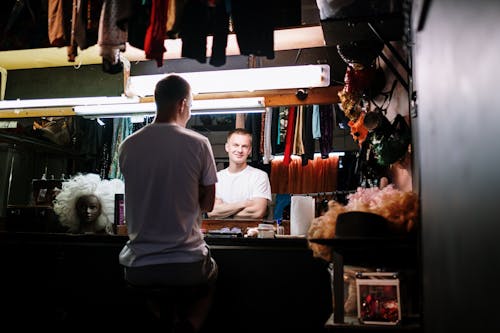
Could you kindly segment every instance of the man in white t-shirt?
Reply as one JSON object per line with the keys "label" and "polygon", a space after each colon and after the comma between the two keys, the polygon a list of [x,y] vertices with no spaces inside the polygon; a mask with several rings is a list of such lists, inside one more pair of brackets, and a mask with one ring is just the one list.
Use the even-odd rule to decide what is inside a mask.
{"label": "man in white t-shirt", "polygon": [[229,166],[217,173],[216,196],[214,208],[207,216],[214,218],[224,218],[228,217],[243,218],[251,218],[258,219],[262,218],[267,214],[268,204],[272,199],[269,178],[266,172],[256,168],[247,165],[247,158],[251,152],[252,138],[251,134],[247,130],[240,128],[229,132],[225,146],[229,159]]}

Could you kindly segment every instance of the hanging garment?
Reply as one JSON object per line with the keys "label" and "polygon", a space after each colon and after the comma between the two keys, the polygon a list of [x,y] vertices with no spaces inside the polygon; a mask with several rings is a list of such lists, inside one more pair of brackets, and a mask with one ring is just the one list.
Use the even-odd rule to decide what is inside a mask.
{"label": "hanging garment", "polygon": [[302,165],[307,165],[309,160],[314,160],[315,146],[313,136],[313,130],[312,126],[313,118],[313,108],[310,104],[303,107],[302,124],[303,122],[302,131],[302,141],[304,150],[302,156]]}
{"label": "hanging garment", "polygon": [[271,141],[272,133],[271,135],[272,130],[271,130],[273,119],[273,108],[267,107],[269,108],[266,108],[264,128],[263,133],[264,131],[263,146],[263,163],[265,164],[269,164],[269,163],[272,158],[272,152]]}
{"label": "hanging garment", "polygon": [[295,155],[302,155],[304,152],[304,148],[302,139],[303,123],[303,107],[301,104],[298,108],[297,113],[295,126],[294,141],[292,152]]}
{"label": "hanging garment", "polygon": [[165,27],[166,27],[168,3],[174,0],[153,0],[151,10],[150,23],[146,32],[144,44],[145,55],[147,59],[151,59],[156,61],[158,67],[163,66],[163,55],[166,50],[164,42],[166,35]]}
{"label": "hanging garment", "polygon": [[226,50],[228,38],[230,9],[228,5],[229,1],[220,0],[218,1],[211,0],[215,5],[209,8],[211,12],[210,19],[210,29],[213,37],[212,42],[211,56],[209,62],[211,66],[220,67],[226,63]]}
{"label": "hanging garment", "polygon": [[235,128],[245,128],[246,118],[246,114],[242,113],[238,113],[237,115],[236,113]]}
{"label": "hanging garment", "polygon": [[252,133],[252,152],[251,159],[252,163],[260,163],[262,155],[260,153],[260,146],[261,124],[261,113],[251,113],[253,114],[248,114],[245,123],[245,129]]}
{"label": "hanging garment", "polygon": [[75,37],[75,33],[77,21],[77,16],[78,0],[72,0],[73,5],[72,8],[71,24],[70,41],[69,45],[67,46],[67,50],[68,62],[74,62],[78,53],[78,48]]}
{"label": "hanging garment", "polygon": [[259,152],[262,156],[264,153],[264,141],[265,123],[266,113],[262,113],[264,114],[261,114],[261,125],[260,129],[261,129],[260,133],[259,146]]}
{"label": "hanging garment", "polygon": [[[128,24],[128,43],[132,46],[144,50],[144,43],[147,30],[150,24],[151,13],[152,7],[152,0],[132,0],[132,12],[134,13],[130,18]],[[167,16],[170,12],[170,8],[167,14]],[[172,0],[168,3],[174,2]]]}
{"label": "hanging garment", "polygon": [[276,202],[273,214],[273,218],[276,219],[289,219],[290,217],[290,212],[291,198],[290,194],[286,194],[278,193],[280,194],[276,194]]}
{"label": "hanging garment", "polygon": [[288,110],[287,128],[286,131],[285,146],[283,163],[287,166],[290,163],[293,146],[294,137],[295,129],[294,131],[295,125],[295,106],[290,106]]}
{"label": "hanging garment", "polygon": [[169,0],[168,3],[167,15],[167,19],[165,25],[165,29],[167,37],[171,39],[175,39],[179,37],[178,36],[179,31],[183,8],[186,1],[184,0]]}
{"label": "hanging garment", "polygon": [[194,59],[201,63],[206,63],[207,41],[207,35],[213,34],[212,47],[212,54],[210,60],[210,64],[214,66],[221,66],[225,64],[226,60],[226,52],[227,40],[229,29],[229,15],[226,9],[226,5],[225,1],[219,1],[211,5],[204,1],[189,1],[184,8],[180,25],[180,29],[179,36],[182,40],[182,46],[181,55],[184,57]]}
{"label": "hanging garment", "polygon": [[286,136],[288,121],[289,108],[286,106],[282,107],[279,107],[279,118],[277,144],[280,145],[284,145]]}
{"label": "hanging garment", "polygon": [[269,0],[254,0],[252,1],[233,1],[231,10],[233,21],[234,29],[241,55],[247,55],[264,56],[268,59],[274,59],[274,44],[275,14],[274,7],[269,5]]}
{"label": "hanging garment", "polygon": [[87,49],[87,48],[96,44],[98,39],[99,21],[103,0],[78,0],[76,10],[77,10],[77,14],[74,32],[74,36],[76,43],[81,50]]}
{"label": "hanging garment", "polygon": [[182,16],[181,27],[179,36],[182,40],[182,45],[181,56],[187,58],[194,59],[201,63],[206,63],[206,40],[208,33],[208,8],[206,2],[196,1],[188,1]]}
{"label": "hanging garment", "polygon": [[99,25],[98,44],[101,48],[100,53],[103,59],[103,71],[113,74],[122,71],[123,67],[120,60],[120,52],[125,50],[128,37],[128,20],[131,14],[131,1],[109,0],[105,0],[102,6]]}
{"label": "hanging garment", "polygon": [[130,118],[115,118],[113,124],[114,131],[113,136],[113,142],[111,152],[111,161],[110,170],[108,175],[110,179],[118,178],[123,179],[119,166],[119,147],[123,140],[128,137],[132,133],[133,129],[133,125]]}
{"label": "hanging garment", "polygon": [[72,1],[56,0],[48,0],[48,29],[49,41],[51,46],[60,47],[66,46],[70,44],[71,29]]}
{"label": "hanging garment", "polygon": [[313,104],[312,126],[313,139],[318,140],[316,139],[320,139],[321,135],[320,124],[320,122],[319,105],[315,104],[314,106]]}
{"label": "hanging garment", "polygon": [[[271,155],[276,155],[277,153],[277,149],[278,145],[277,144],[279,137],[278,138],[279,124],[279,107],[273,107],[271,112],[272,116],[271,127],[270,141],[271,149]],[[283,152],[282,150],[281,153]]]}
{"label": "hanging garment", "polygon": [[320,144],[320,150],[322,158],[327,158],[329,153],[332,151],[333,129],[333,121],[334,121],[332,105],[320,105],[320,129],[321,133]]}

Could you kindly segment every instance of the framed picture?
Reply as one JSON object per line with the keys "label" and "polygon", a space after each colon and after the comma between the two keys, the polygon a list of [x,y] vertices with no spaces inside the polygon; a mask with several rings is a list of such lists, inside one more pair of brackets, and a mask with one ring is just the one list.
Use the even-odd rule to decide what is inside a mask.
{"label": "framed picture", "polygon": [[400,290],[398,274],[396,273],[365,272],[356,274],[356,279],[358,318],[361,324],[384,325],[396,325],[400,323],[401,319],[401,313]]}

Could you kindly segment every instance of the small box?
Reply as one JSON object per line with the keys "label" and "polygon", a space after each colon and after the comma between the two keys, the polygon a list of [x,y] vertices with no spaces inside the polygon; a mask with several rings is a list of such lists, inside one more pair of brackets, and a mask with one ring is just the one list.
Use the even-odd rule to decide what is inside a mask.
{"label": "small box", "polygon": [[400,323],[401,319],[400,284],[398,273],[392,272],[357,272],[356,279],[358,318],[361,324],[388,325],[396,325]]}

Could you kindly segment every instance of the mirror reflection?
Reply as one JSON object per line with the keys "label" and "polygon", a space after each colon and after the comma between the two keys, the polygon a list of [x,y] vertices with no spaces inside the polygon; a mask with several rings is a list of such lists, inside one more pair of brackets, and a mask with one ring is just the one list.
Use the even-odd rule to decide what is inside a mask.
{"label": "mirror reflection", "polygon": [[[300,194],[314,198],[313,215],[318,216],[325,211],[329,200],[345,202],[347,195],[359,185],[359,168],[372,170],[367,175],[377,181],[385,172],[359,163],[360,147],[338,105],[324,105],[286,106],[269,108],[265,113],[249,114],[203,115],[191,117],[187,127],[208,137],[211,144],[219,173],[233,167],[256,170],[263,176],[264,182],[246,181],[262,192],[248,193],[229,209],[221,212],[220,206],[203,218],[202,230],[208,233],[225,232],[245,235],[249,228],[257,228],[260,223],[283,221],[286,233],[290,234],[291,197]],[[4,166],[0,179],[2,183],[1,198],[6,230],[110,234],[117,234],[114,218],[115,203],[114,194],[123,192],[111,191],[108,199],[92,190],[81,190],[97,186],[94,181],[107,182],[122,180],[117,159],[117,148],[126,137],[152,122],[153,117],[92,118],[70,117],[15,118],[0,130],[0,161]],[[247,140],[235,147],[227,135],[237,126],[247,131],[238,136]],[[232,184],[229,189],[240,189],[246,187]],[[83,182],[68,189],[77,180]],[[252,187],[247,186],[247,192],[252,191]]]}

